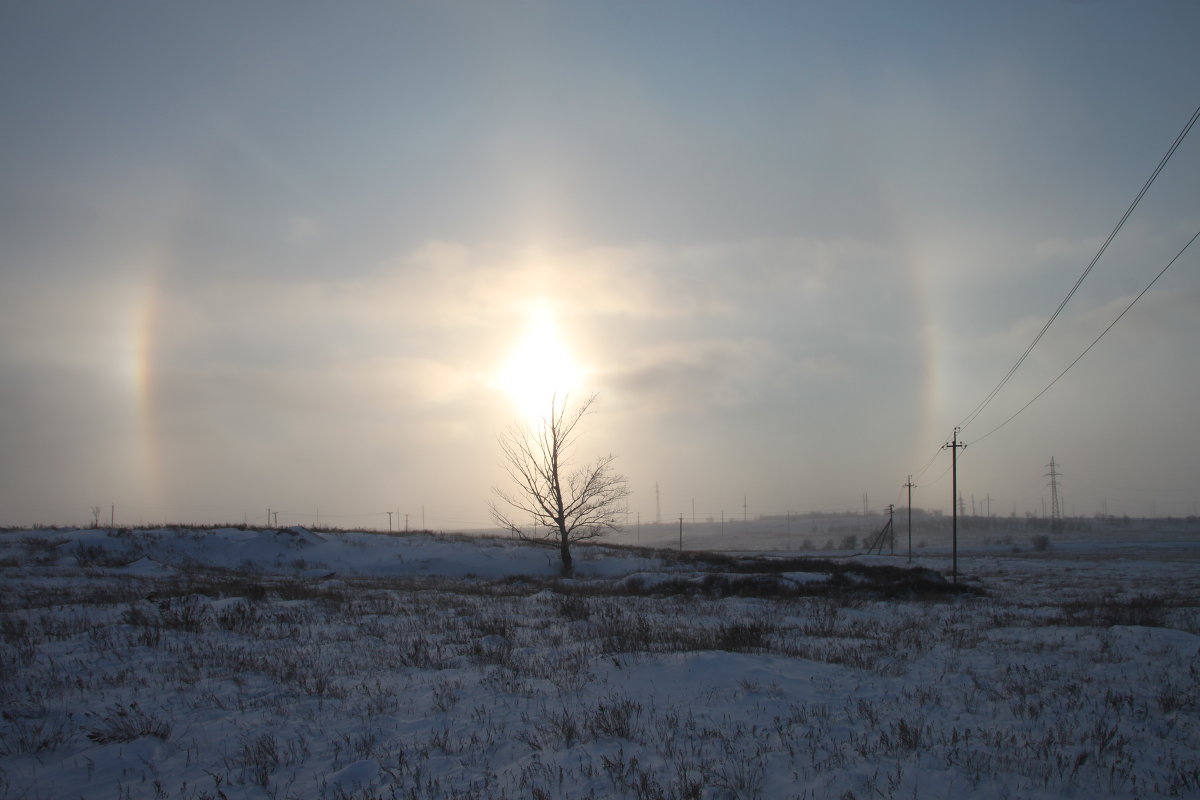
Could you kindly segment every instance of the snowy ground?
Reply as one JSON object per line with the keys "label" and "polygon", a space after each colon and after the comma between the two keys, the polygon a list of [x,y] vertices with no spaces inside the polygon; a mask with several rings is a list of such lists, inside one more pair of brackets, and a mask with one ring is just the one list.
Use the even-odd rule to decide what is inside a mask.
{"label": "snowy ground", "polygon": [[[440,798],[750,798],[1012,798],[1200,796],[1200,527],[1193,525],[1064,533],[1042,552],[1010,534],[965,534],[959,548],[960,582],[974,591],[953,593],[926,572],[898,575],[905,558],[878,556],[751,565],[728,558],[708,562],[613,548],[580,548],[576,576],[559,580],[552,552],[501,540],[288,530],[14,531],[0,533],[0,798]],[[914,559],[920,568],[948,572],[948,550],[940,540]]]}

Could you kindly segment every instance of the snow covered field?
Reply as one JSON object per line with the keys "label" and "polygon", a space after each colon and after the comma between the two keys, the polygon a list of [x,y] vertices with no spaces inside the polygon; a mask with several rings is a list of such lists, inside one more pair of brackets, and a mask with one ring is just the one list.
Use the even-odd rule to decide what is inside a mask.
{"label": "snow covered field", "polygon": [[948,572],[947,547],[922,548],[913,574],[901,556],[759,560],[689,556],[606,547],[579,548],[575,577],[560,580],[553,552],[501,540],[450,536],[256,530],[10,531],[0,533],[0,797],[9,798],[752,798],[1010,798],[1200,796],[1200,525],[1063,533],[1044,552],[994,536],[962,537],[959,593],[929,571]]}

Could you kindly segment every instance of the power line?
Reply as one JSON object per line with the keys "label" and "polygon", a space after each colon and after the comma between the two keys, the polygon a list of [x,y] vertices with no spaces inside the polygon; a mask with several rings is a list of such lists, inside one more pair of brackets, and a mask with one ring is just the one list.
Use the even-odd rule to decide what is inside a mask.
{"label": "power line", "polygon": [[933,481],[920,484],[924,489],[938,484],[942,478],[943,478],[951,471],[952,464],[947,464],[946,468]]}
{"label": "power line", "polygon": [[1020,367],[1032,351],[1041,340],[1117,235],[1192,127],[1200,116],[1200,107],[1197,107],[1184,127],[1127,209],[1083,272],[1035,337],[1015,363],[984,399],[967,416],[958,426],[964,430],[990,403]]}
{"label": "power line", "polygon": [[999,430],[1009,423],[1041,397],[1052,387],[1074,366],[1118,323],[1133,306],[1184,253],[1200,236],[1199,230],[1157,275],[1150,281],[1100,334],[1061,372],[1035,396],[1009,417],[987,433],[975,440],[976,444]]}
{"label": "power line", "polygon": [[919,478],[932,466],[939,454],[943,451],[943,447],[939,446],[934,452],[926,464],[915,473],[913,477]]}

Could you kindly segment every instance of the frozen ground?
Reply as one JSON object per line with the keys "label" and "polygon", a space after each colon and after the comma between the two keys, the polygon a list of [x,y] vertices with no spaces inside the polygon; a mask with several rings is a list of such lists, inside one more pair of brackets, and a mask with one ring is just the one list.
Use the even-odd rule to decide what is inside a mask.
{"label": "frozen ground", "polygon": [[[687,557],[614,548],[580,548],[576,576],[559,580],[552,553],[502,540],[285,530],[15,531],[0,532],[0,798],[439,798],[751,798],[1011,798],[1200,796],[1200,526],[1162,525],[1093,527],[1052,537],[1044,552],[1019,532],[964,530],[958,556],[963,592],[952,592],[929,571],[949,571],[948,546],[934,530],[914,562],[926,570],[904,575],[905,558],[823,553],[811,561]],[[766,550],[782,543],[764,534],[741,543]],[[842,532],[818,530],[819,545]]]}

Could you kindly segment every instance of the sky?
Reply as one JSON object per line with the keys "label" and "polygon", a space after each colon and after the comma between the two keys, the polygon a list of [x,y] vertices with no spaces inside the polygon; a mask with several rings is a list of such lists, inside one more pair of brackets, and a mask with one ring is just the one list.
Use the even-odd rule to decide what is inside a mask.
{"label": "sky", "polygon": [[[486,528],[492,487],[506,485],[497,438],[560,390],[577,399],[597,393],[575,460],[611,453],[630,484],[629,521],[855,510],[904,503],[911,474],[914,506],[950,511],[949,439],[1016,361],[1081,274],[1200,103],[1196,2],[564,2],[517,2],[7,3],[0,18],[0,525],[86,524],[98,505],[119,524],[263,522],[271,508],[281,524]],[[1021,370],[963,431],[957,482],[969,512],[1041,514],[1053,456],[1066,514],[1187,515],[1200,503],[1200,243],[1185,254],[1081,362],[1035,404],[992,433],[1066,367],[1200,229],[1200,132],[1191,132]]]}

